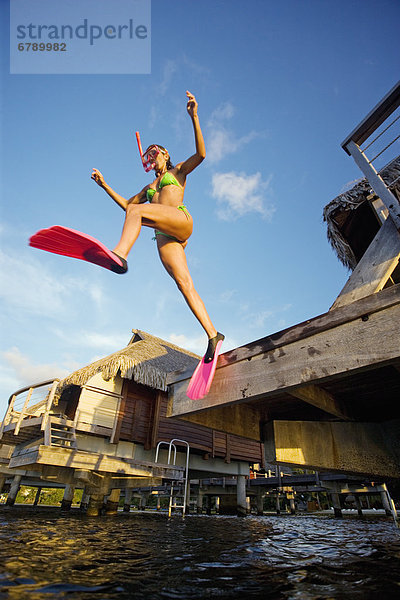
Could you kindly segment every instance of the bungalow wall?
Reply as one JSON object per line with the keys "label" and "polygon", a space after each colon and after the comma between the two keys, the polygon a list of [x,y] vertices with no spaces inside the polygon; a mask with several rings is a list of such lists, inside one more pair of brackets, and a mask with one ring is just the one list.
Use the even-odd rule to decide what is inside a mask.
{"label": "bungalow wall", "polygon": [[184,440],[188,442],[192,452],[196,452],[207,457],[222,457],[228,462],[233,459],[246,461],[254,463],[263,463],[263,448],[260,442],[241,436],[230,434],[176,418],[167,417],[168,394],[125,380],[117,423],[115,441],[128,441],[145,445],[145,449],[155,448],[159,441],[169,441],[175,438]]}

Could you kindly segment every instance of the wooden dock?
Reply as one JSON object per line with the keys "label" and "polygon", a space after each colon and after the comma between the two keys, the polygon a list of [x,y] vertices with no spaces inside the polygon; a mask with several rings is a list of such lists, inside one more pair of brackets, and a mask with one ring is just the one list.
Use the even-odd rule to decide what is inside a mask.
{"label": "wooden dock", "polygon": [[[266,462],[400,479],[400,157],[396,157],[378,174],[359,146],[381,126],[387,131],[396,120],[386,126],[385,120],[400,106],[400,83],[398,83],[345,140],[343,147],[354,159],[366,176],[361,182],[329,203],[324,212],[328,227],[328,236],[341,261],[353,271],[329,311],[312,319],[227,352],[220,356],[214,380],[208,397],[194,402],[185,395],[192,372],[191,368],[169,375],[169,416],[214,426],[218,424],[229,434],[232,426],[231,412],[235,421],[255,423],[264,444]],[[379,155],[395,142],[395,137]],[[380,138],[379,133],[370,145]]]}

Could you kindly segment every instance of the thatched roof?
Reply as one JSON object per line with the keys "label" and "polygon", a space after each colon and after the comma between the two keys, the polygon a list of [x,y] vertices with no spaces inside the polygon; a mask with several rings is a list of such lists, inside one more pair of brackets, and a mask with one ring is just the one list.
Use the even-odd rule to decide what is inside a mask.
{"label": "thatched roof", "polygon": [[132,330],[134,334],[126,348],[112,354],[76,371],[60,382],[57,391],[57,396],[60,396],[63,390],[72,385],[85,385],[89,379],[99,372],[106,382],[118,374],[123,378],[133,380],[136,382],[155,389],[166,391],[166,378],[168,373],[182,369],[195,368],[200,358],[199,356],[140,330]]}
{"label": "thatched roof", "polygon": [[[354,269],[358,261],[351,246],[348,239],[343,234],[343,227],[340,227],[339,221],[344,219],[343,213],[348,213],[357,209],[363,204],[372,193],[371,186],[366,178],[362,178],[350,189],[333,199],[325,208],[323,212],[323,218],[327,225],[327,237],[333,249],[342,263],[350,269]],[[381,174],[382,178],[397,198],[400,198],[400,157],[397,157],[381,170]]]}

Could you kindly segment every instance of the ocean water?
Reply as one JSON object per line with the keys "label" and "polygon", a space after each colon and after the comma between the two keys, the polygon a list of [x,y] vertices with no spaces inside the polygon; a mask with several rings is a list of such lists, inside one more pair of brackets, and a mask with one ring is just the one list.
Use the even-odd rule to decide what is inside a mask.
{"label": "ocean water", "polygon": [[165,513],[120,513],[111,517],[89,518],[75,511],[65,515],[54,509],[37,510],[20,507],[9,509],[1,507],[0,512],[0,599],[30,600],[75,599],[115,600],[172,599],[293,599],[306,600],[329,599],[384,599],[400,597],[400,534],[391,519],[346,517],[342,520],[320,516],[271,516],[242,518],[215,516],[173,516],[170,520]]}

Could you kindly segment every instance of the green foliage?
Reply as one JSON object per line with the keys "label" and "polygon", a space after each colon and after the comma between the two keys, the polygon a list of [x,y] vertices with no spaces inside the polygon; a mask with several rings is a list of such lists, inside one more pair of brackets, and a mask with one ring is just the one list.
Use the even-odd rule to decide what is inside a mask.
{"label": "green foliage", "polygon": [[[60,505],[63,498],[64,492],[64,488],[42,488],[39,499],[39,504],[44,505]],[[16,504],[34,504],[35,499],[38,488],[35,487],[21,486],[16,499]],[[83,490],[78,488],[74,493],[73,504],[77,504],[81,501]]]}

